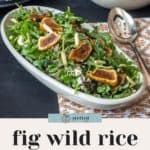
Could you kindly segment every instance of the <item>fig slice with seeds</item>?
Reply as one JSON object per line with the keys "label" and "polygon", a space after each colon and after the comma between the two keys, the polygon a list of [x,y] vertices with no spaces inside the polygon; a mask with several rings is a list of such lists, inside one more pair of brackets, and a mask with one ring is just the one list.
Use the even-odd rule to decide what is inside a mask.
{"label": "fig slice with seeds", "polygon": [[106,84],[108,84],[112,86],[116,86],[118,83],[118,79],[117,72],[115,70],[111,69],[96,69],[93,71],[88,73],[88,77],[92,79],[93,80]]}
{"label": "fig slice with seeds", "polygon": [[113,53],[112,49],[108,47],[104,47],[104,49],[106,53],[107,56],[111,57],[113,54]]}
{"label": "fig slice with seeds", "polygon": [[127,75],[124,73],[119,73],[118,76],[118,85],[123,85],[125,83]]}
{"label": "fig slice with seeds", "polygon": [[54,33],[50,33],[45,36],[40,37],[38,42],[38,46],[39,50],[43,51],[48,49],[55,45],[55,43],[56,45],[60,38],[60,35],[57,34],[53,32]]}
{"label": "fig slice with seeds", "polygon": [[63,32],[63,28],[58,24],[56,22],[52,17],[46,17],[44,18],[43,18],[40,24],[40,30],[44,32],[47,31],[45,32],[49,32],[49,28],[48,30],[49,27],[52,31],[59,33],[57,32]]}
{"label": "fig slice with seeds", "polygon": [[90,44],[88,43],[82,42],[84,43],[80,43],[78,47],[72,50],[69,56],[69,60],[70,59],[78,63],[81,62],[85,61],[90,55],[92,51],[92,48]]}
{"label": "fig slice with seeds", "polygon": [[35,13],[31,14],[29,18],[33,21],[35,21],[40,22],[43,18],[48,17],[49,17],[49,15],[45,13],[43,14],[42,14]]}

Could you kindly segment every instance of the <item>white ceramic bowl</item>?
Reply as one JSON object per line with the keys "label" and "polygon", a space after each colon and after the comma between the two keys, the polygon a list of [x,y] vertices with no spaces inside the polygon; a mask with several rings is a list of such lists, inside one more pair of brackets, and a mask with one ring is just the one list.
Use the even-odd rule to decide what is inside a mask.
{"label": "white ceramic bowl", "polygon": [[134,9],[141,8],[150,4],[150,0],[91,0],[97,4],[106,8],[120,7],[128,10]]}
{"label": "white ceramic bowl", "polygon": [[[130,104],[136,102],[141,95],[143,90],[144,90],[145,86],[143,78],[143,76],[141,73],[141,79],[142,85],[139,90],[135,93],[128,97],[123,98],[119,99],[110,99],[98,98],[91,95],[86,94],[81,92],[79,92],[76,94],[75,95],[75,90],[61,83],[42,72],[36,68],[23,57],[19,54],[17,50],[12,46],[8,39],[6,35],[6,27],[9,22],[10,17],[13,12],[17,11],[17,9],[8,13],[3,19],[1,23],[1,35],[4,42],[8,49],[11,53],[22,66],[36,78],[42,83],[57,93],[75,102],[91,108],[102,109],[113,109],[129,105]],[[42,11],[43,10],[49,10],[54,12],[55,13],[60,13],[61,11],[51,8],[44,7],[40,7]],[[33,6],[32,6],[25,7],[29,9]],[[122,51],[120,50],[118,49],[118,51]],[[34,7],[38,7],[36,6],[34,6]]]}

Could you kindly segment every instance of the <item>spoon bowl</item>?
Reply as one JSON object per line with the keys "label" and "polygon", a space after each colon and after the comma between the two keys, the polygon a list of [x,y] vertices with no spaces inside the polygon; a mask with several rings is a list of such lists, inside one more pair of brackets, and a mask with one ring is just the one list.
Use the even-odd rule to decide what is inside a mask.
{"label": "spoon bowl", "polygon": [[120,8],[115,8],[111,10],[108,17],[108,23],[110,31],[113,35],[119,42],[124,43],[126,44],[130,42],[134,42],[138,35],[137,33],[137,29],[134,21],[132,17],[124,10]]}
{"label": "spoon bowl", "polygon": [[121,43],[125,44],[129,44],[132,48],[135,54],[141,70],[143,73],[146,81],[147,87],[150,93],[150,73],[149,69],[146,65],[136,46],[135,43],[134,43],[138,36],[138,34],[137,30],[136,25],[133,18],[124,10],[120,8],[113,8],[110,12],[108,18],[108,24],[110,31],[115,39]]}

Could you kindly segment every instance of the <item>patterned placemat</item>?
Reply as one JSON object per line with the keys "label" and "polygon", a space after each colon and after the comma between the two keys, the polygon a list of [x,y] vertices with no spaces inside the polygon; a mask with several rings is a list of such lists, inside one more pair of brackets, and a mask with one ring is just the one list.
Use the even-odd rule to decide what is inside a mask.
{"label": "patterned placemat", "polygon": [[[103,110],[99,110],[87,108],[64,98],[62,96],[58,96],[59,106],[60,113],[66,113],[64,112],[71,113],[98,113],[104,118],[149,118],[150,116],[150,93],[147,93],[149,92],[145,90],[141,99],[135,104],[131,106],[126,108],[118,109],[110,111]],[[138,18],[140,19],[135,19],[138,29],[138,30],[140,34],[136,42],[136,44],[141,54],[149,68],[150,68],[150,18]],[[122,45],[118,43],[117,44],[118,46],[133,59],[136,61],[135,55],[134,54],[129,45]],[[98,23],[99,29],[101,31],[105,32],[109,32],[108,26],[107,23]]]}

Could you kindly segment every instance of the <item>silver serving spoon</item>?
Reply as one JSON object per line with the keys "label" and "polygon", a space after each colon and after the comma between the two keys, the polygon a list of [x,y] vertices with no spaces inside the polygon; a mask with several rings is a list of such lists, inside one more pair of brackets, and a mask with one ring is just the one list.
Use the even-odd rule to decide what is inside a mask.
{"label": "silver serving spoon", "polygon": [[136,56],[142,72],[143,72],[146,82],[149,93],[150,91],[150,72],[144,61],[139,52],[134,42],[135,42],[136,38],[137,40],[138,34],[137,29],[134,21],[132,17],[124,10],[120,8],[113,8],[110,12],[108,18],[108,23],[110,31],[115,39],[121,43],[128,44],[131,46]]}

